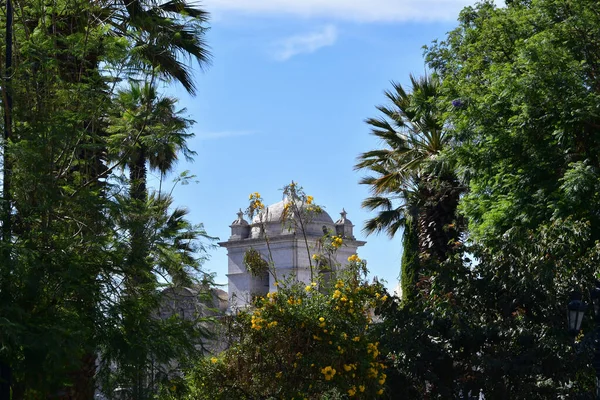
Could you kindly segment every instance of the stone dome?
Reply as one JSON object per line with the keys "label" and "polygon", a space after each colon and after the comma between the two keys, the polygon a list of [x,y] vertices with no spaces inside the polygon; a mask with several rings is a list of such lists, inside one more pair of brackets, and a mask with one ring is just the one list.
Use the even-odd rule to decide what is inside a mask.
{"label": "stone dome", "polygon": [[[285,204],[289,202],[288,198],[281,201],[268,206],[267,211],[263,211],[254,217],[252,221],[253,224],[261,222],[266,223],[272,223],[274,222],[281,223],[284,210]],[[323,209],[322,212],[317,214],[314,214],[311,220],[312,223],[316,223],[323,222],[321,223],[333,224],[334,222],[330,215]],[[302,209],[306,209],[308,207],[305,203]],[[264,219],[265,214],[268,216]]]}
{"label": "stone dome", "polygon": [[[293,232],[282,226],[282,216],[284,212],[285,204],[289,202],[288,198],[277,203],[270,205],[263,211],[254,217],[252,221],[252,237],[260,237],[260,228],[257,224],[266,224],[268,235],[279,235]],[[335,233],[335,223],[329,214],[324,209],[322,212],[317,214],[312,214],[309,222],[305,228],[308,235],[323,235],[323,226]],[[304,204],[302,209],[306,209],[308,205]]]}

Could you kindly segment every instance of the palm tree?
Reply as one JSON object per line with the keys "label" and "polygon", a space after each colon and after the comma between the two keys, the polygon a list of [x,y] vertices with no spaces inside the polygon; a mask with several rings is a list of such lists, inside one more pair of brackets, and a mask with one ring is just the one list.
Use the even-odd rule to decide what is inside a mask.
{"label": "palm tree", "polygon": [[417,78],[411,75],[411,91],[407,92],[400,84],[392,82],[393,90],[384,92],[391,105],[376,107],[384,116],[365,120],[372,128],[371,133],[383,142],[384,148],[366,152],[359,155],[355,168],[369,171],[371,175],[365,177],[359,182],[370,186],[372,195],[363,201],[363,207],[377,212],[376,216],[365,222],[364,230],[367,234],[385,232],[392,238],[400,228],[404,228],[404,239],[405,251],[418,251],[418,257],[410,256],[403,257],[401,271],[404,291],[412,287],[412,293],[404,293],[404,299],[414,296],[414,285],[423,261],[427,260],[441,262],[447,258],[453,242],[457,240],[459,235],[456,212],[461,191],[453,167],[439,154],[450,145],[450,138],[444,128],[442,113],[437,103],[441,83],[434,75]]}
{"label": "palm tree", "polygon": [[192,79],[190,68],[184,59],[195,60],[201,69],[209,64],[211,55],[204,38],[207,30],[208,13],[185,0],[171,0],[159,2],[152,0],[104,0],[96,10],[96,21],[102,21],[110,26],[112,35],[128,38],[129,46],[125,62],[127,72],[134,75],[150,73],[161,78],[178,81],[191,94],[195,94],[196,87]]}
{"label": "palm tree", "polygon": [[[162,176],[173,168],[180,154],[189,159],[194,153],[187,147],[186,140],[192,136],[188,131],[194,121],[182,116],[186,109],[176,110],[176,98],[159,96],[155,87],[148,83],[144,84],[132,83],[128,90],[123,90],[118,93],[115,102],[117,113],[111,117],[108,132],[109,158],[129,170],[129,200],[126,204],[122,224],[129,232],[129,245],[125,275],[126,294],[124,304],[134,297],[137,301],[144,299],[145,304],[153,304],[149,300],[155,297],[157,280],[155,275],[158,270],[168,270],[169,266],[161,265],[161,256],[152,261],[152,250],[161,244],[157,236],[152,217],[156,203],[149,199],[147,185],[148,169],[159,171]],[[133,345],[125,353],[131,357],[122,365],[129,365],[125,370],[129,375],[136,398],[144,398],[146,391],[146,375],[149,350],[140,345]],[[182,268],[195,266],[193,257],[185,251],[185,238],[194,239],[195,234],[188,238],[184,235],[169,243],[174,246],[167,254],[166,248],[168,243],[164,243],[161,255],[170,254],[182,263],[177,273],[173,273],[172,277],[179,278],[183,273]],[[123,313],[123,322],[125,331],[130,334],[138,329],[140,323],[150,317],[153,308],[145,309],[133,308],[130,313]],[[171,229],[173,234],[184,228],[183,221],[184,213],[177,209],[172,219],[165,220],[165,226]],[[175,248],[181,244],[183,248]]]}
{"label": "palm tree", "polygon": [[132,199],[145,202],[148,196],[146,184],[147,180],[148,167],[152,170],[157,170],[163,175],[170,171],[174,166],[181,152],[188,161],[195,153],[188,148],[186,141],[194,135],[187,132],[194,121],[181,116],[186,110],[175,110],[177,99],[170,97],[159,97],[156,88],[147,83],[143,85],[132,83],[128,90],[119,91],[116,100],[118,112],[111,120],[109,131],[111,135],[109,139],[109,152],[113,160],[117,161],[128,168],[130,180],[130,195]]}

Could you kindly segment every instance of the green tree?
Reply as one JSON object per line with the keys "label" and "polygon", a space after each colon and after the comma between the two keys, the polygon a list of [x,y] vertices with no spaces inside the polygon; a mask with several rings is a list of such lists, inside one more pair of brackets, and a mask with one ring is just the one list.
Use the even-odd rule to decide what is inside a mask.
{"label": "green tree", "polygon": [[178,154],[183,154],[186,159],[190,160],[195,153],[187,147],[186,141],[194,135],[188,132],[194,121],[183,117],[186,109],[176,110],[175,106],[177,101],[174,97],[159,96],[156,88],[147,83],[143,85],[132,83],[129,89],[121,91],[117,94],[115,116],[111,118],[109,131],[111,135],[109,139],[110,150],[113,160],[121,162],[129,171],[130,195],[132,199],[145,202],[148,196],[147,185],[147,166],[160,172],[161,177],[173,169],[178,159]]}
{"label": "green tree", "polygon": [[[599,98],[598,72],[600,48],[594,38],[599,34],[599,17],[593,1],[534,1],[513,1],[501,9],[488,1],[462,10],[457,28],[442,41],[434,44],[427,51],[428,64],[443,80],[442,103],[451,104],[446,115],[449,132],[457,144],[453,149],[459,168],[469,175],[469,191],[461,201],[460,208],[468,221],[468,242],[474,246],[454,266],[439,270],[433,280],[426,312],[436,324],[437,334],[427,333],[437,344],[441,342],[459,380],[468,372],[484,390],[486,398],[552,398],[581,395],[593,388],[593,371],[588,357],[578,363],[573,347],[588,355],[590,335],[584,335],[580,344],[573,346],[566,332],[564,313],[570,290],[586,291],[598,273],[597,262],[598,240],[599,146],[597,105]],[[467,262],[468,253],[476,256],[477,263]]]}
{"label": "green tree", "polygon": [[461,189],[452,166],[440,153],[450,147],[450,138],[444,125],[443,111],[437,102],[440,95],[440,82],[434,75],[417,78],[411,76],[411,91],[407,92],[400,84],[393,83],[393,91],[384,92],[391,105],[376,107],[384,116],[377,118],[371,118],[366,121],[372,128],[371,133],[384,143],[386,147],[361,154],[355,169],[364,169],[373,174],[362,179],[360,183],[369,185],[373,195],[363,201],[363,207],[377,212],[376,216],[365,223],[364,230],[368,233],[385,231],[392,238],[400,228],[404,228],[403,244],[418,244],[418,256],[414,255],[415,246],[404,249],[412,254],[403,257],[401,271],[405,299],[414,297],[416,280],[421,272],[421,263],[441,262],[446,259],[453,245],[458,239],[460,231],[456,212]]}
{"label": "green tree", "polygon": [[[133,22],[116,23],[117,11],[124,12],[113,3],[109,19],[99,18],[102,12],[97,3],[81,0],[60,0],[51,4],[16,0],[13,39],[2,36],[3,50],[14,49],[14,61],[10,75],[18,85],[2,86],[13,98],[12,110],[3,95],[2,112],[6,118],[2,128],[10,129],[10,138],[3,140],[3,236],[0,266],[0,362],[12,376],[11,386],[13,399],[65,396],[87,400],[93,397],[96,356],[99,352],[118,351],[112,330],[128,333],[124,340],[133,341],[135,332],[123,328],[122,314],[150,309],[151,295],[138,300],[125,296],[119,283],[127,269],[128,254],[123,247],[127,234],[113,216],[129,211],[113,199],[124,188],[116,178],[117,164],[107,169],[105,155],[108,117],[117,113],[113,108],[114,81],[124,76],[115,72],[124,70],[138,78],[152,69],[156,77],[170,77],[181,81],[189,89],[194,87],[183,61],[176,57],[188,45],[196,48],[192,56],[208,54],[196,52],[205,31],[196,24],[205,21],[206,13],[201,12],[177,19],[169,19],[180,12],[189,12],[182,2],[162,3],[163,11],[152,11],[156,6],[142,3],[145,15],[157,14],[151,27],[155,33],[146,33]],[[193,256],[198,230],[188,226],[181,210],[166,212],[168,201],[150,202],[146,242],[153,260],[160,263],[156,270],[177,272],[181,281],[200,265]],[[185,344],[198,342],[173,339],[200,333],[196,327],[175,323],[163,330],[149,330],[163,338],[159,353],[162,358],[178,357]],[[164,46],[165,64],[141,56],[144,39],[157,53],[159,44]],[[168,74],[168,56],[179,64]],[[155,295],[160,288],[157,276],[151,276]],[[157,22],[164,25],[159,35]],[[167,280],[175,275],[165,273]]]}
{"label": "green tree", "polygon": [[123,38],[126,51],[121,53],[120,63],[108,67],[113,72],[124,72],[129,76],[137,77],[149,74],[157,78],[178,81],[189,93],[194,94],[196,89],[189,66],[185,61],[187,57],[195,60],[202,69],[210,62],[210,52],[205,40],[206,25],[209,13],[186,0],[172,0],[161,2],[146,0],[125,1],[121,0],[110,0],[92,8],[93,19],[118,37]]}
{"label": "green tree", "polygon": [[454,99],[465,105],[449,113],[453,134],[460,143],[457,154],[461,168],[470,174],[470,189],[461,206],[468,220],[471,237],[493,247],[497,238],[512,227],[533,228],[552,219],[571,216],[590,221],[594,229],[593,237],[600,238],[597,203],[598,189],[598,170],[600,166],[598,133],[599,119],[597,111],[600,83],[597,72],[600,67],[600,48],[594,39],[599,33],[599,17],[594,11],[596,3],[592,1],[571,2],[567,1],[513,1],[505,8],[497,8],[489,2],[462,11],[458,28],[451,32],[445,40],[430,47],[427,55],[430,65],[443,77],[447,101]]}

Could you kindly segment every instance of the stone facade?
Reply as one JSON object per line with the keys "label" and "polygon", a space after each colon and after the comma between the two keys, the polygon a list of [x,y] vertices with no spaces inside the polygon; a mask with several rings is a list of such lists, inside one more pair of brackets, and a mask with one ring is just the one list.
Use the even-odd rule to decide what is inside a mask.
{"label": "stone facade", "polygon": [[[249,223],[245,220],[240,209],[238,217],[231,225],[231,235],[228,240],[218,244],[228,250],[228,297],[230,310],[245,307],[250,303],[252,296],[263,295],[276,290],[274,277],[267,272],[259,276],[254,276],[248,272],[244,264],[244,254],[251,248],[259,252],[264,260],[270,260],[269,251],[274,263],[278,281],[292,276],[299,281],[307,283],[311,280],[310,262],[312,255],[319,252],[319,240],[325,234],[343,237],[343,245],[336,253],[333,265],[345,265],[349,256],[357,252],[358,248],[366,243],[355,239],[353,232],[353,226],[343,209],[340,219],[336,222],[324,211],[312,216],[304,225],[305,239],[301,229],[290,223],[281,223],[287,199],[266,208]],[[313,272],[319,272],[313,260]]]}

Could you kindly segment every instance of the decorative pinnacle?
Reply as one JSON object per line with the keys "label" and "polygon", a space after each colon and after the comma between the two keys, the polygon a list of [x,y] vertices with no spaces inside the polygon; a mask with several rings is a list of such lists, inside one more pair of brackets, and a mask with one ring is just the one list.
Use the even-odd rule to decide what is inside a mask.
{"label": "decorative pinnacle", "polygon": [[346,219],[347,213],[343,207],[342,213],[341,211],[340,213],[342,222],[344,222]]}

